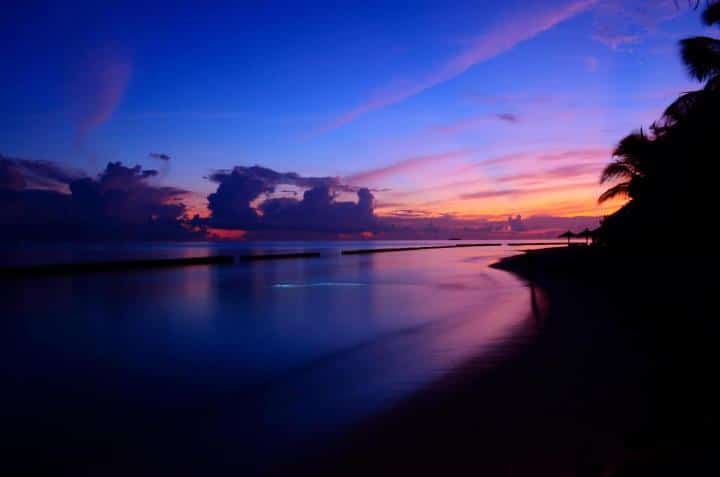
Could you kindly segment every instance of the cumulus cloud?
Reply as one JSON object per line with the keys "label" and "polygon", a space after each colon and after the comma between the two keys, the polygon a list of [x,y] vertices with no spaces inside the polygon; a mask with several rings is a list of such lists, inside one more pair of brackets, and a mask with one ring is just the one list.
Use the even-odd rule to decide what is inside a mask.
{"label": "cumulus cloud", "polygon": [[[5,233],[0,239],[122,239],[164,239],[187,238],[193,235],[185,223],[185,206],[181,201],[187,191],[177,188],[154,185],[151,181],[158,171],[144,170],[139,166],[127,167],[118,162],[109,163],[104,171],[96,178],[78,176],[53,163],[26,159],[4,159],[0,163],[0,206],[4,212],[0,218]],[[65,190],[54,186],[58,184],[65,185]]]}
{"label": "cumulus cloud", "polygon": [[269,228],[290,229],[297,229],[328,232],[354,232],[371,231],[377,228],[377,222],[374,213],[374,196],[367,188],[360,188],[357,193],[357,202],[336,201],[327,187],[316,187],[305,192],[302,200],[288,199],[272,199],[264,202],[261,207],[262,215],[262,225]]}
{"label": "cumulus cloud", "polygon": [[212,181],[221,184],[230,178],[246,178],[261,182],[268,187],[274,187],[281,184],[309,188],[318,187],[322,186],[341,191],[354,191],[355,189],[347,185],[343,185],[338,177],[305,177],[293,172],[282,173],[260,166],[256,165],[251,167],[237,166],[229,170],[215,170],[208,178]]}
{"label": "cumulus cloud", "polygon": [[[356,188],[342,184],[338,178],[328,177],[304,177],[294,173],[281,173],[261,166],[239,167],[230,170],[216,171],[208,177],[212,181],[218,183],[217,191],[208,196],[208,207],[211,213],[208,222],[211,227],[227,229],[260,230],[274,229],[315,231],[332,233],[357,232],[372,230],[378,226],[374,213],[374,197],[368,188]],[[306,189],[301,200],[291,197],[262,198],[276,192],[276,187],[291,185]],[[337,192],[352,192],[357,193],[357,202],[337,201]]]}
{"label": "cumulus cloud", "polygon": [[0,189],[30,189],[67,190],[67,185],[74,180],[82,176],[81,172],[62,167],[50,161],[24,159],[7,157],[0,155]]}
{"label": "cumulus cloud", "polygon": [[105,170],[97,179],[85,178],[73,181],[70,185],[72,196],[77,205],[77,211],[90,220],[116,222],[127,225],[151,223],[171,223],[184,215],[186,206],[180,201],[187,191],[172,187],[157,186],[150,183],[149,179],[157,175],[156,170],[144,170],[139,166],[127,167],[118,162],[108,164]]}
{"label": "cumulus cloud", "polygon": [[[139,240],[179,240],[204,237],[215,231],[251,233],[253,237],[336,237],[370,233],[387,238],[439,238],[453,236],[480,238],[500,235],[491,234],[557,234],[550,228],[561,226],[554,218],[530,219],[515,216],[508,220],[471,219],[453,213],[441,214],[410,204],[388,202],[383,205],[385,212],[377,215],[375,198],[372,190],[348,185],[334,177],[307,177],[294,173],[283,173],[259,166],[241,167],[213,172],[208,178],[217,184],[217,190],[208,196],[209,217],[188,218],[184,199],[189,192],[182,189],[158,185],[156,170],[112,162],[94,178],[69,170],[50,162],[2,157],[0,161],[0,227],[0,239],[95,240],[116,239]],[[492,189],[456,196],[466,200],[528,195],[560,190],[594,186],[596,182],[528,188],[513,187],[512,182],[525,178],[508,175],[509,188]],[[583,174],[584,166],[550,168],[550,173],[563,177]],[[548,155],[550,160],[558,155]]]}

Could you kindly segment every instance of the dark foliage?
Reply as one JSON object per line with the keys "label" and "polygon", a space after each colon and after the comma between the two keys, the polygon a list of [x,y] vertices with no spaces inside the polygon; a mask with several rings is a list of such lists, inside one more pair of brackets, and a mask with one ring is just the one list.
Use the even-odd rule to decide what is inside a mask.
{"label": "dark foliage", "polygon": [[[717,199],[715,192],[720,171],[720,162],[716,159],[720,129],[718,114],[720,110],[720,39],[697,37],[680,41],[682,58],[691,76],[704,84],[702,89],[685,93],[666,109],[662,118],[651,126],[649,132],[641,131],[635,132],[621,140],[614,152],[614,159],[603,172],[601,183],[609,182],[612,186],[598,198],[601,202],[617,196],[627,196],[630,200],[622,209],[605,219],[597,237],[599,244],[628,247],[646,247],[661,243],[663,237],[676,241],[687,235],[690,227],[703,227],[714,210]],[[720,19],[720,4],[711,1],[706,7],[703,18],[706,23],[718,23]]]}

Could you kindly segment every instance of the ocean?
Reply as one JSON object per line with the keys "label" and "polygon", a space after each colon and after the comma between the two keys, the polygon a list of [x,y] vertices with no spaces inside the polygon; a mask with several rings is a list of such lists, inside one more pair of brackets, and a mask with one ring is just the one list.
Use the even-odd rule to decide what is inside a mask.
{"label": "ocean", "polygon": [[41,440],[57,453],[43,458],[61,462],[84,450],[166,470],[169,463],[182,468],[219,466],[253,474],[300,454],[320,448],[342,432],[418,393],[471,359],[477,361],[532,330],[530,291],[522,280],[488,265],[525,247],[512,246],[443,249],[343,256],[341,249],[403,247],[464,242],[247,242],[19,246],[2,252],[2,265],[211,255],[319,251],[322,256],[315,258],[64,276],[4,279],[5,302],[0,347],[4,387],[2,411],[5,430],[14,436],[15,452],[30,452]]}

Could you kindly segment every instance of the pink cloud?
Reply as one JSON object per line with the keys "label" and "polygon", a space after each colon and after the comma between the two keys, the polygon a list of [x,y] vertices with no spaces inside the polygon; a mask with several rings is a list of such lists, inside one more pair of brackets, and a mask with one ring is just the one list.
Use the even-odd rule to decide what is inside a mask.
{"label": "pink cloud", "polygon": [[527,173],[522,173],[506,175],[495,179],[497,182],[504,183],[534,181],[534,183],[543,183],[551,180],[572,178],[576,178],[580,176],[593,175],[599,177],[603,165],[598,163],[582,163],[578,164],[572,164],[558,167],[544,171],[539,171]]}
{"label": "pink cloud", "polygon": [[456,77],[462,74],[475,65],[493,58],[512,49],[518,44],[528,40],[585,11],[597,3],[597,0],[573,0],[564,2],[561,6],[551,9],[528,9],[522,14],[518,14],[471,41],[469,46],[459,54],[451,58],[439,69],[418,80],[407,82],[403,86],[389,89],[369,99],[352,109],[336,117],[315,132],[318,133],[325,132],[340,127],[369,112],[397,103]]}
{"label": "pink cloud", "polygon": [[531,189],[506,189],[483,191],[473,193],[461,194],[459,199],[468,200],[488,198],[510,196],[524,196],[543,193],[552,192],[571,190],[582,188],[597,187],[597,181],[587,181],[589,182],[584,182],[560,185],[556,185]]}
{"label": "pink cloud", "polygon": [[607,160],[610,158],[611,150],[606,148],[584,148],[582,149],[575,149],[563,151],[535,153],[526,153],[510,154],[477,163],[477,166],[490,166],[503,165],[520,161],[533,160],[544,162],[567,161],[584,161],[582,162],[590,161]]}
{"label": "pink cloud", "polygon": [[566,160],[581,161],[609,160],[611,156],[611,150],[608,148],[589,148],[585,149],[580,149],[557,152],[553,152],[539,155],[538,158],[543,161],[562,161]]}
{"label": "pink cloud", "polygon": [[412,157],[402,160],[386,166],[356,173],[343,178],[345,183],[357,185],[366,185],[375,183],[384,178],[414,171],[436,163],[441,163],[468,156],[467,155],[471,152],[466,150],[458,150],[444,153],[424,155]]}
{"label": "pink cloud", "polygon": [[[528,191],[534,186],[548,186],[551,182],[554,185],[565,180],[591,179],[597,186],[597,179],[604,164],[609,160],[611,152],[609,148],[592,148],[550,151],[525,152],[504,155],[488,160],[480,161],[458,168],[446,171],[442,174],[433,176],[437,179],[448,177],[462,177],[462,179],[436,184],[423,184],[422,188],[402,191],[396,190],[391,193],[393,197],[398,198],[439,193],[443,194],[454,193],[471,188],[489,188],[512,184],[509,192],[489,193],[489,196],[518,195],[518,187]],[[498,177],[487,176],[487,171],[499,166],[506,174]],[[533,172],[528,173],[526,167],[531,162],[533,166]]]}

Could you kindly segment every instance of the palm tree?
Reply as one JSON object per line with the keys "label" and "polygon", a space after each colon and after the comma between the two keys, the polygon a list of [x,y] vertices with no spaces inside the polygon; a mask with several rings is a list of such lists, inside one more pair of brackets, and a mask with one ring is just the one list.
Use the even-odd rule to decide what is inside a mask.
{"label": "palm tree", "polygon": [[[682,59],[691,77],[704,84],[704,88],[700,90],[684,93],[666,109],[663,115],[664,123],[659,129],[671,126],[687,118],[700,106],[706,102],[708,94],[720,92],[720,39],[703,36],[698,36],[685,39],[680,42]],[[720,24],[720,1],[708,2],[702,16],[703,23],[708,26]],[[695,7],[699,6],[699,2],[695,2]]]}
{"label": "palm tree", "polygon": [[[713,38],[701,36],[684,39],[680,42],[682,58],[691,76],[701,82],[710,82],[716,79],[720,76],[720,40]],[[707,5],[702,15],[703,23],[708,26],[716,24],[720,24],[720,2],[712,2]]]}
{"label": "palm tree", "polygon": [[[661,119],[652,125],[647,135],[642,129],[623,138],[613,152],[613,160],[603,171],[601,182],[615,184],[598,198],[600,203],[619,196],[628,196],[631,200],[602,223],[598,238],[604,244],[643,244],[655,234],[681,228],[688,221],[702,221],[708,215],[711,204],[717,203],[715,178],[720,177],[720,163],[715,160],[720,141],[720,39],[701,36],[680,41],[682,59],[690,76],[702,83],[701,89],[683,94],[665,110]],[[720,0],[689,0],[694,9],[704,5],[702,20],[707,25],[720,25]]]}
{"label": "palm tree", "polygon": [[618,196],[627,196],[634,199],[641,194],[642,184],[652,169],[653,141],[642,129],[630,134],[620,141],[613,153],[614,161],[605,167],[601,177],[601,183],[605,183],[620,180],[622,180],[603,193],[597,200],[601,203]]}

